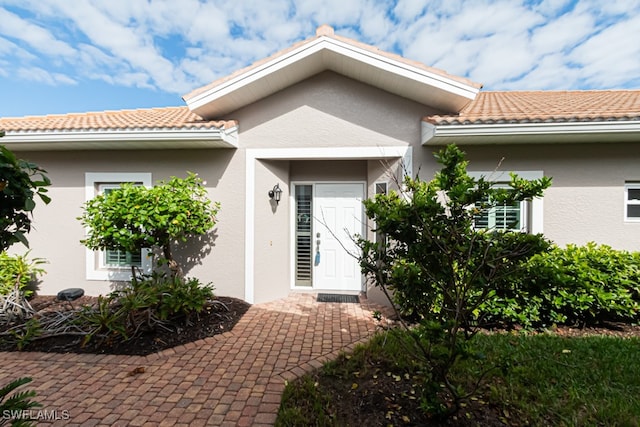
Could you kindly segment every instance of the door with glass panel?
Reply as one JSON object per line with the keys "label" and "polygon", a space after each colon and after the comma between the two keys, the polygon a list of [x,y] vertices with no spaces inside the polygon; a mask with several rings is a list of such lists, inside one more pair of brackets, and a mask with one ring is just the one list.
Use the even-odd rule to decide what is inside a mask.
{"label": "door with glass panel", "polygon": [[364,183],[315,183],[317,184],[295,184],[295,285],[312,287],[321,290],[361,291],[362,278],[357,260],[354,256],[358,253],[358,248],[352,237],[363,232],[363,211],[362,202],[364,195]]}

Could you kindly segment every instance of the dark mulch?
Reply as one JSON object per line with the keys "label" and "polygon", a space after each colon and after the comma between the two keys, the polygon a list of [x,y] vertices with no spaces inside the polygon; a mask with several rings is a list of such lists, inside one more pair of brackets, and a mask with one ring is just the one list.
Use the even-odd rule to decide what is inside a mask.
{"label": "dark mulch", "polygon": [[[214,303],[201,313],[193,314],[188,320],[184,317],[173,319],[167,324],[168,330],[160,328],[142,335],[125,341],[112,339],[108,340],[93,339],[83,346],[82,337],[67,335],[37,339],[26,346],[22,351],[32,351],[66,353],[118,354],[125,355],[146,355],[222,333],[230,331],[246,312],[251,305],[242,300],[229,297],[216,297],[215,301],[223,304]],[[52,312],[64,310],[76,309],[84,305],[89,305],[95,302],[97,298],[84,296],[77,300],[70,302],[58,301],[55,296],[36,296],[30,302],[33,308],[39,313],[35,316],[46,316]],[[0,351],[16,351],[16,347],[4,340],[0,340]]]}

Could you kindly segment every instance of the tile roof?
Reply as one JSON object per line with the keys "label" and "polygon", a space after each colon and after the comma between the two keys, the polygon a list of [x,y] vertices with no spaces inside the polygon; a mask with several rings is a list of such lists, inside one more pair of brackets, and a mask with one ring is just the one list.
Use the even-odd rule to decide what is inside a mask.
{"label": "tile roof", "polygon": [[113,111],[79,113],[58,115],[30,116],[15,118],[0,118],[0,130],[7,132],[70,131],[101,130],[146,130],[223,129],[227,129],[237,126],[237,122],[232,120],[226,121],[207,121],[190,111],[188,107],[171,107]]}
{"label": "tile roof", "polygon": [[437,115],[425,117],[424,121],[437,125],[460,124],[526,123],[553,122],[570,122],[581,121],[586,122],[624,120],[640,120],[640,90],[593,90],[591,91],[520,91],[482,92],[457,115]]}
{"label": "tile roof", "polygon": [[420,62],[408,59],[396,54],[384,51],[374,46],[366,44],[356,40],[341,36],[335,34],[333,28],[325,24],[317,28],[316,35],[296,43],[287,48],[277,52],[270,56],[257,61],[248,66],[194,90],[182,97],[186,101],[194,97],[226,82],[287,54],[322,37],[328,37],[359,48],[381,55],[385,57],[447,78],[479,89],[483,86],[482,85],[469,79],[450,74],[443,70],[428,66]]}

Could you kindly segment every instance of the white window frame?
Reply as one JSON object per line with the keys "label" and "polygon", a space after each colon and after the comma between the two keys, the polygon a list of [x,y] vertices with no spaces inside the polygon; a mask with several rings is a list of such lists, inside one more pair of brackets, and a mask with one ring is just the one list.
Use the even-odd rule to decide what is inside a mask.
{"label": "white window frame", "polygon": [[633,205],[631,206],[636,206],[640,205],[640,200],[629,200],[629,190],[631,189],[636,190],[640,190],[640,182],[626,182],[624,188],[624,211],[623,213],[625,222],[640,222],[640,217],[628,217],[628,206]]}
{"label": "white window frame", "polygon": [[[519,218],[519,227],[515,228],[496,228],[495,224],[496,220],[495,218],[498,210],[502,211],[506,207],[503,205],[496,205],[490,208],[486,209],[487,221],[489,230],[524,232],[529,232],[529,221],[530,223],[528,204],[527,200],[518,202]],[[508,189],[510,188],[507,182],[497,182],[492,185],[493,188],[498,189]],[[474,221],[474,228],[475,226],[475,219]],[[492,216],[493,218],[493,225],[492,222]]]}
{"label": "white window frame", "polygon": [[[98,172],[100,173],[87,172],[85,175],[85,200],[89,201],[99,194],[101,188],[116,186],[123,183],[139,183],[149,189],[152,185],[152,173],[106,172]],[[104,262],[104,252],[86,249],[86,280],[113,281],[125,281],[131,279],[131,272],[130,267],[120,267],[106,266]],[[152,262],[148,249],[143,249],[141,255],[141,270],[145,273],[151,273]]]}
{"label": "white window frame", "polygon": [[[379,181],[375,182],[373,187],[374,193],[373,197],[377,196],[378,194],[382,194],[387,195],[389,192],[389,183],[386,181]],[[384,244],[386,240],[384,234],[380,232],[374,232],[374,242],[377,243],[383,242]],[[378,192],[378,185],[384,186],[384,192]],[[372,221],[374,230],[376,226],[375,221]]]}
{"label": "white window frame", "polygon": [[[107,264],[107,251],[99,251],[100,253],[98,261],[98,267],[100,270],[109,269],[126,269],[130,271],[131,265],[124,265],[116,266]],[[104,194],[105,190],[113,189],[117,189],[121,188],[122,183],[107,182],[105,183],[99,182],[101,183],[96,183],[97,189],[97,194]],[[135,267],[142,268],[142,259],[143,255],[141,251],[140,255],[141,257],[141,264]],[[141,183],[136,181],[135,183]],[[122,250],[117,252],[123,252]]]}
{"label": "white window frame", "polygon": [[[544,218],[543,197],[533,198],[529,203],[521,202],[521,223],[524,223],[525,228],[528,233],[533,234],[543,233]],[[501,171],[469,171],[468,175],[475,179],[483,178],[487,181],[498,184],[508,184],[511,180],[509,173],[514,173],[521,178],[528,180],[540,179],[544,177],[543,171],[511,171],[507,172]]]}

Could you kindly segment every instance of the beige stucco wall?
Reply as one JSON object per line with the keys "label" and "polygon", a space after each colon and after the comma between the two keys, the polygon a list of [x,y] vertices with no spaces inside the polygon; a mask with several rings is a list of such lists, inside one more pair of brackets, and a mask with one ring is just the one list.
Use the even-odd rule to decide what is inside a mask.
{"label": "beige stucco wall", "polygon": [[420,118],[434,112],[417,103],[393,95],[331,72],[324,72],[232,114],[240,123],[240,146],[246,148],[341,147],[407,145],[418,142],[420,137]]}
{"label": "beige stucco wall", "polygon": [[[506,171],[516,170],[520,171],[537,170],[553,178],[552,187],[546,191],[544,198],[544,216],[543,231],[546,236],[562,246],[569,243],[582,244],[591,241],[610,245],[615,248],[629,250],[640,250],[640,223],[624,223],[624,185],[626,181],[640,182],[640,153],[634,143],[560,144],[461,146],[470,161],[469,170],[493,171],[504,157],[500,169]],[[429,179],[438,167],[432,156],[433,148],[426,148],[414,153],[415,168],[422,166],[421,172],[422,178]]]}
{"label": "beige stucco wall", "polygon": [[[33,161],[46,169],[53,184],[50,190],[52,202],[48,205],[39,204],[35,211],[34,231],[29,235],[32,256],[46,258],[49,262],[40,289],[40,294],[54,294],[63,288],[82,287],[88,295],[104,294],[110,292],[113,282],[86,280],[85,265],[85,248],[79,242],[84,236],[84,229],[76,218],[82,214],[81,206],[85,201],[85,172],[151,172],[153,181],[176,176],[185,176],[187,171],[198,173],[206,182],[211,199],[222,203],[213,237],[213,244],[196,247],[192,245],[180,254],[188,275],[197,277],[206,283],[212,281],[216,293],[244,298],[243,242],[244,238],[244,199],[239,191],[244,188],[244,158],[240,153],[227,149],[208,150],[125,151],[43,152],[18,153],[20,157]],[[198,261],[186,259],[202,248],[206,250],[204,257]],[[13,251],[20,252],[24,249],[15,244]]]}
{"label": "beige stucco wall", "polygon": [[[434,148],[420,145],[421,118],[436,112],[427,107],[330,72],[324,72],[227,116],[239,121],[239,149],[144,151],[31,152],[19,154],[47,169],[53,182],[50,192],[53,202],[48,206],[39,205],[35,212],[35,229],[29,236],[33,255],[50,260],[40,293],[50,294],[67,287],[82,287],[91,295],[110,292],[110,283],[85,280],[85,248],[78,242],[85,234],[77,218],[85,199],[85,172],[151,172],[154,181],[174,175],[183,176],[187,170],[199,173],[206,181],[211,198],[222,203],[213,245],[200,262],[189,266],[188,274],[214,284],[218,294],[245,298],[245,220],[247,167],[254,168],[255,176],[252,188],[254,260],[249,267],[254,276],[253,301],[258,302],[280,298],[292,291],[292,236],[290,183],[297,181],[367,181],[368,196],[373,196],[375,182],[386,181],[392,186],[400,165],[397,159],[383,160],[373,158],[342,160],[300,160],[292,150],[291,158],[251,160],[251,165],[244,164],[250,150],[315,148],[412,146],[413,172],[419,171],[422,179],[430,179],[438,168],[433,156]],[[636,154],[633,144],[605,144],[488,145],[463,147],[471,161],[469,170],[494,170],[503,156],[502,170],[541,171],[555,179],[544,199],[544,233],[559,244],[582,243],[593,240],[624,249],[638,250],[640,246],[640,223],[623,223],[623,194],[625,181],[640,181],[640,154]],[[281,203],[275,206],[266,194],[277,182],[283,191]],[[378,291],[369,289],[369,298],[382,301],[384,297]],[[193,244],[185,253],[194,251]]]}
{"label": "beige stucco wall", "polygon": [[[241,149],[288,149],[330,147],[348,147],[407,146],[420,140],[420,118],[425,114],[425,107],[330,72],[324,72],[232,114],[240,123],[239,141]],[[376,160],[299,160],[293,152],[290,160],[255,160],[255,215],[254,302],[271,300],[291,293],[293,263],[290,183],[298,181],[314,182],[331,181],[367,181],[368,184],[384,175],[386,169]],[[275,209],[266,194],[277,182],[283,190],[283,199]]]}
{"label": "beige stucco wall", "polygon": [[[260,161],[256,162],[256,183],[254,197],[255,202],[254,275],[254,302],[259,302],[272,300],[286,296],[290,290],[290,248],[291,233],[289,223],[291,202],[289,183],[289,161]],[[281,201],[277,204],[269,199],[268,193],[277,182],[282,190]]]}

